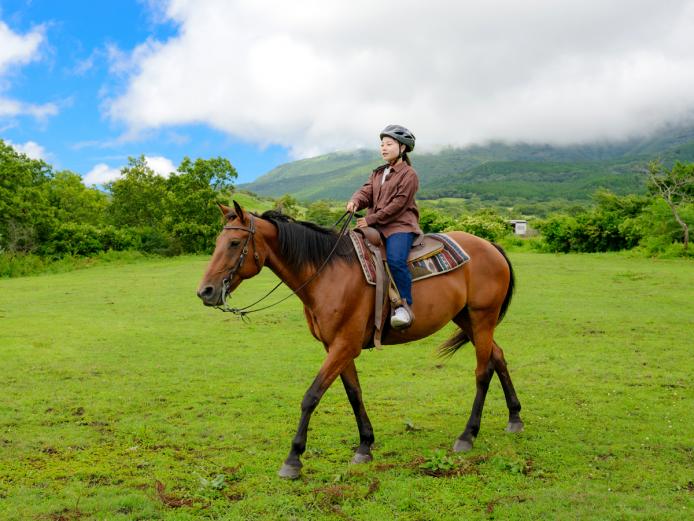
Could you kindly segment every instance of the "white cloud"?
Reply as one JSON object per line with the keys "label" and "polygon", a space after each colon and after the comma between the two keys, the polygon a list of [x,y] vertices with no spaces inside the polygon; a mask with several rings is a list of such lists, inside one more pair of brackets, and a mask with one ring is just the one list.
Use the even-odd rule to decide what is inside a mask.
{"label": "white cloud", "polygon": [[123,95],[110,100],[107,111],[111,118],[125,123],[131,136],[151,128],[202,123],[261,145],[274,143],[287,146],[299,157],[331,150],[376,145],[378,131],[389,122],[407,125],[419,136],[419,148],[449,144],[460,145],[492,139],[539,141],[562,143],[621,138],[645,133],[667,123],[694,117],[694,0],[617,0],[610,2],[594,0],[547,0],[470,2],[402,0],[396,4],[366,0],[313,2],[308,0],[284,1],[170,0],[164,13],[179,26],[178,35],[163,42],[146,41],[126,56],[113,50],[113,68],[128,79]]}
{"label": "white cloud", "polygon": [[146,163],[155,173],[163,177],[169,177],[170,173],[176,172],[176,168],[171,160],[165,157],[159,156],[145,156]]}
{"label": "white cloud", "polygon": [[95,185],[102,185],[115,180],[119,178],[121,175],[120,169],[110,167],[104,163],[99,163],[92,168],[87,174],[83,176],[83,183],[88,186]]}
{"label": "white cloud", "polygon": [[[23,36],[14,32],[0,19],[0,91],[8,89],[10,82],[8,77],[12,68],[28,64],[40,57],[40,49],[45,40],[43,25],[36,27]],[[58,113],[58,106],[53,103],[38,104],[25,102],[0,95],[0,117],[13,117],[27,115],[41,120]]]}
{"label": "white cloud", "polygon": [[[83,183],[88,186],[96,184],[102,185],[116,180],[122,177],[121,168],[113,168],[105,163],[99,163],[92,168],[88,173],[83,176]],[[170,174],[176,172],[176,168],[171,160],[162,156],[144,156],[148,167],[156,174],[163,177],[169,177]]]}
{"label": "white cloud", "polygon": [[37,58],[38,50],[44,38],[43,31],[43,27],[34,28],[32,31],[25,35],[19,35],[13,32],[4,22],[0,21],[0,76],[12,65],[20,65],[28,63]]}
{"label": "white cloud", "polygon": [[26,143],[20,144],[14,143],[8,140],[7,143],[11,146],[18,152],[24,154],[32,159],[47,160],[47,155],[44,147],[33,141],[27,141]]}
{"label": "white cloud", "polygon": [[37,104],[26,103],[8,98],[0,97],[0,117],[13,117],[23,115],[28,115],[40,120],[46,119],[47,117],[55,115],[58,113],[58,109],[57,105],[53,103]]}

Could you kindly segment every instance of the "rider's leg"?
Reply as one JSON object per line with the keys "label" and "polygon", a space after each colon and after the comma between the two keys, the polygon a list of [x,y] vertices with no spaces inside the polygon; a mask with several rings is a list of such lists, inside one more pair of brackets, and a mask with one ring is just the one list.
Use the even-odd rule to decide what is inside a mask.
{"label": "rider's leg", "polygon": [[[412,296],[411,292],[412,278],[407,263],[407,258],[416,234],[409,232],[404,233],[395,233],[386,238],[386,252],[388,265],[401,297],[405,301],[410,305],[412,304]],[[395,321],[400,323],[403,318],[405,323],[409,323],[411,318],[410,314],[406,310],[398,308],[395,312],[399,318]]]}

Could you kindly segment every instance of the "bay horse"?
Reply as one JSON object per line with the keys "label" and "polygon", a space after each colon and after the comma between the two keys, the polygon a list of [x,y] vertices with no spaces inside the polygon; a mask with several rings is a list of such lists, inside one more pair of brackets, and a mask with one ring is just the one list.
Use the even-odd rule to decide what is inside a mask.
{"label": "bay horse", "polygon": [[[242,281],[257,275],[265,265],[276,274],[302,300],[306,320],[312,335],[323,344],[327,355],[316,377],[303,397],[299,424],[289,454],[279,472],[280,477],[294,479],[299,477],[302,465],[300,458],[305,451],[309,421],[321,398],[337,377],[341,379],[356,419],[360,442],[351,463],[364,463],[372,460],[373,429],[364,406],[355,363],[362,350],[373,345],[375,288],[366,282],[349,237],[311,223],[296,221],[276,211],[267,211],[261,215],[245,212],[235,200],[233,208],[219,205],[227,224],[216,239],[216,248],[196,293],[206,306],[221,306]],[[494,329],[506,312],[515,287],[512,265],[501,248],[479,237],[460,231],[447,233],[471,256],[466,264],[450,272],[413,283],[413,311],[416,318],[413,324],[403,331],[385,329],[382,339],[384,345],[400,344],[427,337],[452,321],[460,328],[440,349],[442,354],[451,355],[464,344],[471,340],[476,352],[476,393],[467,425],[454,444],[454,451],[470,451],[479,431],[485,398],[494,371],[500,379],[509,412],[508,432],[519,432],[524,428],[520,415],[521,407],[509,374],[502,350],[493,338]]]}

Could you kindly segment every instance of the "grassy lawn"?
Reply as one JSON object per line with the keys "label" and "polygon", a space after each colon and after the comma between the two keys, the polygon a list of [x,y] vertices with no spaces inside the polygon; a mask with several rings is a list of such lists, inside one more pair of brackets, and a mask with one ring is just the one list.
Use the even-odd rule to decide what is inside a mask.
{"label": "grassy lawn", "polygon": [[[455,439],[463,430],[474,395],[474,352],[468,345],[448,362],[435,358],[435,347],[452,332],[452,327],[422,342],[362,354],[357,361],[366,404],[376,433],[373,464],[349,466],[358,437],[354,419],[340,382],[328,392],[313,417],[302,479],[290,483],[276,477],[297,425],[301,398],[318,370],[324,353],[305,328],[301,304],[294,298],[269,311],[258,313],[247,323],[200,305],[194,291],[208,259],[191,257],[99,266],[69,273],[0,280],[0,520],[145,519],[297,519],[421,520],[446,519],[685,519],[694,516],[694,391],[693,386],[694,262],[633,258],[617,255],[554,255],[512,253],[519,289],[497,337],[505,352],[523,410],[526,432],[514,435],[503,432],[508,415],[498,379],[492,380],[479,437],[472,452],[460,455],[449,452]],[[275,278],[268,272],[241,286],[231,302],[247,303],[272,286]]]}

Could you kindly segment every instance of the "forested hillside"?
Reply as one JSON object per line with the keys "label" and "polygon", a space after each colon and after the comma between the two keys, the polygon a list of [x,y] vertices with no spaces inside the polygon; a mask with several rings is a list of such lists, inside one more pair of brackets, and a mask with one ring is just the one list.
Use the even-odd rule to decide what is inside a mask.
{"label": "forested hillside", "polygon": [[[449,148],[433,153],[413,153],[412,161],[420,176],[420,198],[457,197],[478,197],[484,200],[514,203],[529,201],[545,201],[558,198],[576,201],[589,201],[597,189],[608,189],[618,194],[645,193],[645,167],[650,160],[659,159],[667,166],[677,161],[694,162],[694,128],[678,128],[661,132],[654,136],[622,142],[560,147],[541,145],[491,143],[484,146],[474,146],[461,149]],[[370,171],[381,162],[376,151],[357,150],[352,152],[334,153],[281,165],[255,181],[238,187],[263,195],[277,197],[284,194],[290,194],[300,200],[336,199],[345,200],[363,183]]]}

